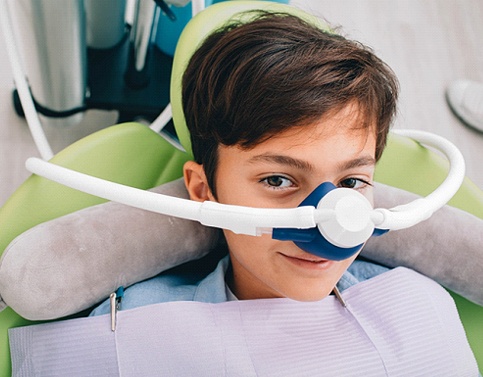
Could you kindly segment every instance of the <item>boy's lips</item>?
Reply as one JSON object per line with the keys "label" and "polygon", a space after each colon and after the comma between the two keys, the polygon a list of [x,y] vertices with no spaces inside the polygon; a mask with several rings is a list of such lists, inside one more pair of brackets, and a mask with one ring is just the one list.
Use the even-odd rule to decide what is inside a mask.
{"label": "boy's lips", "polygon": [[327,269],[335,262],[330,260],[329,260],[318,257],[314,255],[309,254],[303,255],[291,255],[282,253],[278,253],[287,259],[290,262],[300,267],[312,269]]}

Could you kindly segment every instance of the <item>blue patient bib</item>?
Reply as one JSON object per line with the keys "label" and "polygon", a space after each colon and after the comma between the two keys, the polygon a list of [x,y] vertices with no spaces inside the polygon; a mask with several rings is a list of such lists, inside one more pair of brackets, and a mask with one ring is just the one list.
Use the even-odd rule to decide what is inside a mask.
{"label": "blue patient bib", "polygon": [[116,331],[111,331],[110,317],[106,315],[17,328],[9,330],[14,376],[58,375],[65,376],[337,376],[478,376],[477,365],[468,343],[455,306],[448,293],[433,281],[405,268],[396,268],[345,290],[342,294],[346,307],[333,295],[319,302],[305,303],[284,299],[237,301],[214,304],[195,302],[174,302],[157,304],[118,312]]}

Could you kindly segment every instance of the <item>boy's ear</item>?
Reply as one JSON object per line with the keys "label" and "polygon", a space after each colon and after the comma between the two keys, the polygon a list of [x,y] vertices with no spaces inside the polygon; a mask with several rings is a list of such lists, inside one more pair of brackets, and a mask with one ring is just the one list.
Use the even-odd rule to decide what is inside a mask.
{"label": "boy's ear", "polygon": [[183,170],[185,185],[192,200],[199,201],[212,200],[211,190],[210,190],[203,167],[203,166],[193,161],[189,161],[184,164]]}

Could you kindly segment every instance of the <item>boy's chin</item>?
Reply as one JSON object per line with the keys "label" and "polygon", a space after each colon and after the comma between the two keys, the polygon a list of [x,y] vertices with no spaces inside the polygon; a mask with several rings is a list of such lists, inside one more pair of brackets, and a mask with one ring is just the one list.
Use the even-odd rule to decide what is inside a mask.
{"label": "boy's chin", "polygon": [[320,301],[324,299],[332,293],[333,288],[325,288],[323,289],[315,289],[312,291],[294,292],[288,293],[285,297],[295,301],[304,302],[315,302]]}

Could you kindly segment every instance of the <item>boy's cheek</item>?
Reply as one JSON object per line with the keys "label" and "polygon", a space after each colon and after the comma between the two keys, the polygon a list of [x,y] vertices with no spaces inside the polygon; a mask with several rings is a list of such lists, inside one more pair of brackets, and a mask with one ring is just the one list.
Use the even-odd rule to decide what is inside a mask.
{"label": "boy's cheek", "polygon": [[367,186],[361,193],[366,197],[371,204],[373,207],[374,205],[374,191],[373,186]]}

